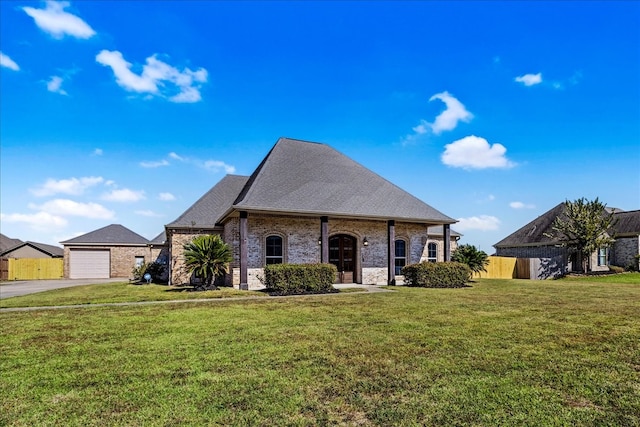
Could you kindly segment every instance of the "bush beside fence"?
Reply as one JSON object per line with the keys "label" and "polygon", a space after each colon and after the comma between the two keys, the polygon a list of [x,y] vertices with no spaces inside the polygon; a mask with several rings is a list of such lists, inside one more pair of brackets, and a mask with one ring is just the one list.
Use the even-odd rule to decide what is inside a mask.
{"label": "bush beside fence", "polygon": [[454,262],[423,262],[404,266],[401,273],[404,277],[405,285],[417,287],[450,288],[464,287],[471,278],[472,272],[470,268],[465,264]]}

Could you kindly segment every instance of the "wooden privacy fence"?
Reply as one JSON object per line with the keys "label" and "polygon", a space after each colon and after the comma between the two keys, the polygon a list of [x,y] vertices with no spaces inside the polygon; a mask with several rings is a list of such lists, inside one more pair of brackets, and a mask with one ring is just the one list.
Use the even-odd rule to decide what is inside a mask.
{"label": "wooden privacy fence", "polygon": [[58,279],[63,278],[63,258],[28,258],[16,259],[10,258],[0,260],[0,280],[29,280]]}
{"label": "wooden privacy fence", "polygon": [[537,280],[558,277],[565,273],[567,269],[566,260],[561,256],[550,258],[518,258],[508,257],[490,256],[488,265],[485,272],[476,273],[472,276],[476,278],[507,279],[515,278]]}
{"label": "wooden privacy fence", "polygon": [[507,257],[490,256],[488,265],[486,268],[486,272],[475,273],[473,277],[476,278],[511,279],[516,277],[516,268],[517,258]]}

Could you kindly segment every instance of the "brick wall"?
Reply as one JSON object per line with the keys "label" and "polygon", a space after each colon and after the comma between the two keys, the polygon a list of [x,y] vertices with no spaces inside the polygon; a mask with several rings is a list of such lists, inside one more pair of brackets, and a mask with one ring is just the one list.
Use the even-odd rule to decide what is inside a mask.
{"label": "brick wall", "polygon": [[132,278],[132,270],[135,266],[135,257],[144,257],[144,261],[148,263],[153,261],[150,248],[145,245],[143,246],[66,246],[64,248],[64,277],[68,279],[70,272],[69,262],[70,260],[70,249],[99,250],[110,250],[110,278]]}
{"label": "brick wall", "polygon": [[634,257],[640,253],[640,236],[632,236],[634,237],[618,238],[614,244],[611,253],[611,264],[614,265],[626,268],[627,266],[634,265],[637,270],[638,266],[638,262]]}
{"label": "brick wall", "polygon": [[[317,244],[320,236],[320,218],[249,214],[247,244],[249,251],[248,258],[248,282],[250,290],[263,287],[261,280],[265,263],[265,240],[270,235],[280,235],[283,239],[285,263],[319,263],[321,255],[321,246]],[[387,276],[387,221],[339,219],[330,218],[328,223],[329,235],[347,234],[356,238],[356,265],[355,280],[360,283],[386,284]],[[397,239],[405,239],[408,244],[408,255],[407,264],[427,260],[427,243],[434,242],[438,244],[438,260],[444,261],[442,236],[427,236],[427,227],[419,224],[403,223],[396,222],[395,231]],[[239,285],[240,244],[239,217],[232,217],[226,223],[222,236],[224,241],[232,247],[234,260],[231,264],[231,272],[226,279],[227,284]],[[183,271],[182,245],[201,233],[174,232],[171,238],[171,248],[172,284],[186,283],[188,280]],[[369,243],[367,247],[362,246],[362,242],[365,237]],[[452,240],[451,251],[455,250],[457,243]]]}

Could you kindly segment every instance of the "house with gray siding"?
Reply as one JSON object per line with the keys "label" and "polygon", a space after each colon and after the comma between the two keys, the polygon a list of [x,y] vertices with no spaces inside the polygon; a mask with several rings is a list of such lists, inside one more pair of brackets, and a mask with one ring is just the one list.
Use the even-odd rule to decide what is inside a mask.
{"label": "house with gray siding", "polygon": [[205,234],[218,234],[232,248],[233,260],[226,283],[242,289],[261,289],[264,265],[276,263],[333,263],[339,271],[336,281],[346,283],[385,284],[395,283],[397,273],[403,265],[424,261],[447,261],[460,236],[449,228],[456,221],[400,188],[326,144],[280,138],[253,173],[249,176],[227,175],[175,220],[165,226],[171,285],[188,284],[191,279],[184,266],[183,246],[197,236]]}

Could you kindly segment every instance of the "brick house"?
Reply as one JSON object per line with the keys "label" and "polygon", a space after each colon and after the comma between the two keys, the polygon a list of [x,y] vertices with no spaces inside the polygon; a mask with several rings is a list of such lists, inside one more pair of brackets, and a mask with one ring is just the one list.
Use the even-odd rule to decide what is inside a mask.
{"label": "brick house", "polygon": [[450,230],[450,225],[457,222],[327,145],[285,138],[280,138],[251,176],[227,175],[175,220],[165,226],[170,272],[170,284],[179,285],[191,280],[184,267],[183,246],[196,236],[206,234],[219,234],[232,249],[234,261],[226,283],[242,289],[255,289],[263,287],[261,279],[265,265],[275,263],[334,263],[339,270],[337,282],[349,283],[382,284],[394,283],[401,266],[422,261],[448,261],[460,235]]}
{"label": "brick house", "polygon": [[[539,278],[555,277],[573,271],[580,271],[582,267],[577,260],[577,254],[571,252],[565,247],[561,246],[559,240],[549,237],[552,233],[552,224],[557,217],[563,214],[565,207],[565,203],[561,203],[556,206],[506,237],[494,245],[497,256],[538,259]],[[638,261],[634,258],[640,254],[640,211],[622,211],[613,209],[614,225],[610,233],[615,240],[612,246],[608,248],[601,248],[589,255],[588,264],[591,271],[609,271],[609,264],[624,267],[635,265],[636,270]]]}
{"label": "brick house", "polygon": [[161,253],[161,249],[152,250],[152,246],[147,239],[119,224],[113,224],[80,236],[61,242],[64,248],[64,277],[73,279],[88,278],[130,278],[134,267],[144,262],[148,263],[156,260]]}

